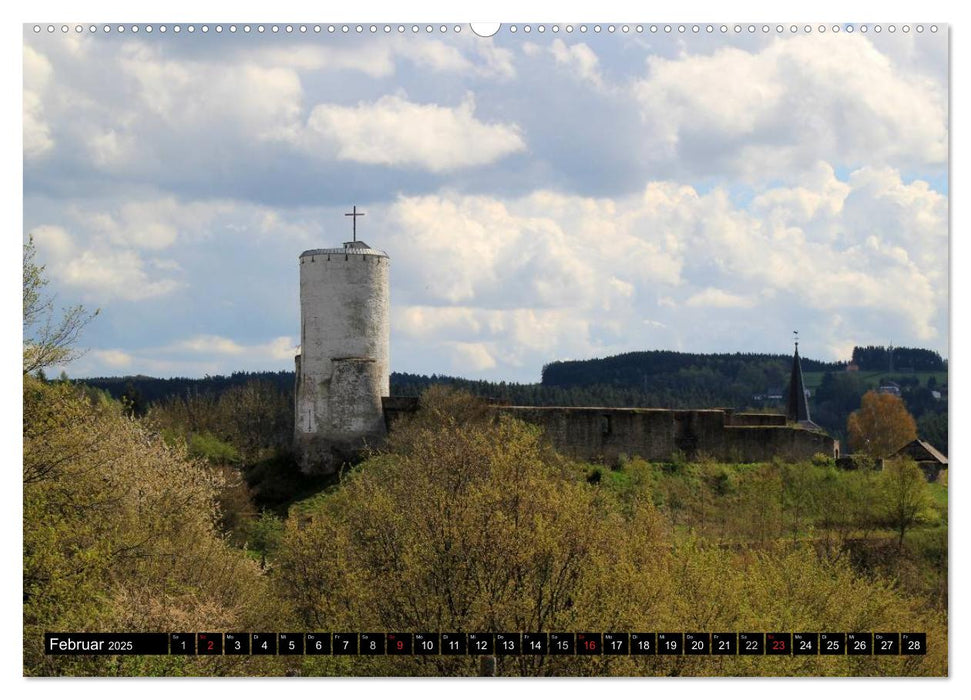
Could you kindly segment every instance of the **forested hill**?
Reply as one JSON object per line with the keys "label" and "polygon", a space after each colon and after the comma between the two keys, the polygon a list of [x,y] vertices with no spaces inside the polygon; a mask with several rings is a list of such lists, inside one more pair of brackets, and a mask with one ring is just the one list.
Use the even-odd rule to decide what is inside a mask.
{"label": "forested hill", "polygon": [[947,371],[947,362],[935,351],[919,348],[873,346],[859,347],[853,348],[852,361],[862,371],[885,371],[891,368],[897,371],[924,372],[938,372]]}
{"label": "forested hill", "polygon": [[[547,386],[581,386],[603,384],[618,386],[639,386],[647,377],[652,385],[660,375],[676,377],[685,372],[720,376],[730,379],[742,379],[743,383],[751,384],[760,374],[765,380],[781,379],[779,372],[787,372],[791,363],[791,355],[743,353],[704,354],[667,351],[628,352],[610,357],[585,360],[559,361],[548,364],[542,369],[542,385]],[[804,372],[829,371],[845,370],[846,362],[824,362],[803,357],[801,363]]]}
{"label": "forested hill", "polygon": [[243,386],[253,381],[268,382],[284,393],[292,393],[295,377],[292,371],[269,372],[235,372],[229,375],[208,375],[202,378],[175,377],[171,378],[158,378],[140,375],[117,377],[97,377],[77,380],[81,383],[104,390],[116,400],[124,397],[133,403],[136,412],[140,413],[151,404],[160,402],[170,397],[197,394],[205,394],[220,395],[231,388]]}

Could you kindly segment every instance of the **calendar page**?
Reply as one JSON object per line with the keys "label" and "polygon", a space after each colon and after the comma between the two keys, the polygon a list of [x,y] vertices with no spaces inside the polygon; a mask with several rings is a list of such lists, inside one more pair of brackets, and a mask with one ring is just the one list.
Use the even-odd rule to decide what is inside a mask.
{"label": "calendar page", "polygon": [[517,677],[944,677],[948,675],[949,25],[931,22],[425,22],[29,22],[23,25],[23,670],[24,676]]}

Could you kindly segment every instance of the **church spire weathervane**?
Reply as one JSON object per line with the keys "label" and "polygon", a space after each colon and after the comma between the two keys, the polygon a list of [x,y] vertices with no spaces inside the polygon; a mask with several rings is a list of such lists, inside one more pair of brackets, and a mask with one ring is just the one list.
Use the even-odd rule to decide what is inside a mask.
{"label": "church spire weathervane", "polygon": [[795,349],[790,378],[789,392],[787,400],[787,416],[788,420],[810,428],[816,428],[815,424],[811,420],[798,350],[799,339],[797,330],[793,331]]}
{"label": "church spire weathervane", "polygon": [[356,205],[354,205],[351,213],[346,213],[343,215],[352,217],[352,225],[353,241],[356,242],[356,218],[365,215],[363,212],[359,213],[356,210]]}

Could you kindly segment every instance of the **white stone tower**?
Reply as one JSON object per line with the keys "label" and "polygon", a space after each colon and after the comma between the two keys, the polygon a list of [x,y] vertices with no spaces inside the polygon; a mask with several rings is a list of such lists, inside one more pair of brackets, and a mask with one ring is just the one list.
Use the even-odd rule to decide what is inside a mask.
{"label": "white stone tower", "polygon": [[296,356],[295,453],[304,473],[334,473],[345,460],[353,458],[364,446],[380,443],[386,432],[381,398],[389,395],[390,306],[389,283],[389,256],[357,239],[338,248],[307,250],[300,255],[301,354]]}

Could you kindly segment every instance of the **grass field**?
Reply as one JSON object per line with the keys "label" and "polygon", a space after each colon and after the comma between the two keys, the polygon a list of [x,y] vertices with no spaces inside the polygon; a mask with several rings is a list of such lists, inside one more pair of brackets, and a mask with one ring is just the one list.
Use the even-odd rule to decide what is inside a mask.
{"label": "grass field", "polygon": [[935,504],[940,507],[946,512],[948,504],[948,491],[946,486],[938,483],[931,483],[929,486],[930,492]]}

